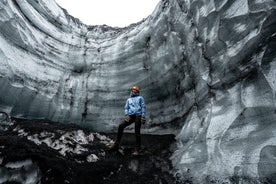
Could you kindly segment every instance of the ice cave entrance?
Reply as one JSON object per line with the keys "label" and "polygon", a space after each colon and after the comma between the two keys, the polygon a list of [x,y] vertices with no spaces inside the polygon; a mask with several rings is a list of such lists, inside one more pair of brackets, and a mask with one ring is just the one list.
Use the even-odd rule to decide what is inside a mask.
{"label": "ice cave entrance", "polygon": [[154,10],[160,0],[77,0],[79,1],[73,0],[56,0],[57,3],[62,7],[67,10],[69,14],[76,18],[80,19],[84,24],[91,25],[101,25],[105,24],[109,26],[116,27],[125,27],[133,23],[139,22],[144,18],[148,17]]}

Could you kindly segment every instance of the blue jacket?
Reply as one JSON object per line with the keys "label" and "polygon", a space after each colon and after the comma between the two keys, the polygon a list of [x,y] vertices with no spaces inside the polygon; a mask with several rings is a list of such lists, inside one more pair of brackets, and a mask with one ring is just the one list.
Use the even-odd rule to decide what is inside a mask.
{"label": "blue jacket", "polygon": [[146,115],[146,107],[145,102],[143,97],[138,94],[140,93],[133,93],[130,98],[126,101],[125,110],[125,115],[133,115],[145,117]]}

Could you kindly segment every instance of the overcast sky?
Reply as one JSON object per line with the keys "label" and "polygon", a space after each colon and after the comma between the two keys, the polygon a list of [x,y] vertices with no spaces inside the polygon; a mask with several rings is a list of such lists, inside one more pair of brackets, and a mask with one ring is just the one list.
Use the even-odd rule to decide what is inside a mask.
{"label": "overcast sky", "polygon": [[55,0],[58,4],[69,12],[69,14],[79,19],[84,23],[90,25],[100,25],[105,24],[111,26],[123,27],[127,26],[132,23],[136,23],[151,14],[157,5],[160,0]]}

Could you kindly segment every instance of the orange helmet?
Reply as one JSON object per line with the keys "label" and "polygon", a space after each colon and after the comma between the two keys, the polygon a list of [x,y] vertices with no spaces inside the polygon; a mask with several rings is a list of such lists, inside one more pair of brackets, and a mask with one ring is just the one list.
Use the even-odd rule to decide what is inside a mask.
{"label": "orange helmet", "polygon": [[138,92],[139,94],[140,90],[138,86],[133,86],[131,89],[131,91]]}

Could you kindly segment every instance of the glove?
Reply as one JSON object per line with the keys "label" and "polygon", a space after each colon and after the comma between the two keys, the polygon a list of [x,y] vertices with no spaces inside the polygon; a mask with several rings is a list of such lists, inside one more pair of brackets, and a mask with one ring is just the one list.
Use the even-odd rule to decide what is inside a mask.
{"label": "glove", "polygon": [[146,118],[145,117],[141,117],[141,123],[144,124],[146,123]]}
{"label": "glove", "polygon": [[130,116],[129,115],[125,115],[125,119],[123,119],[127,122],[131,121],[130,120]]}

